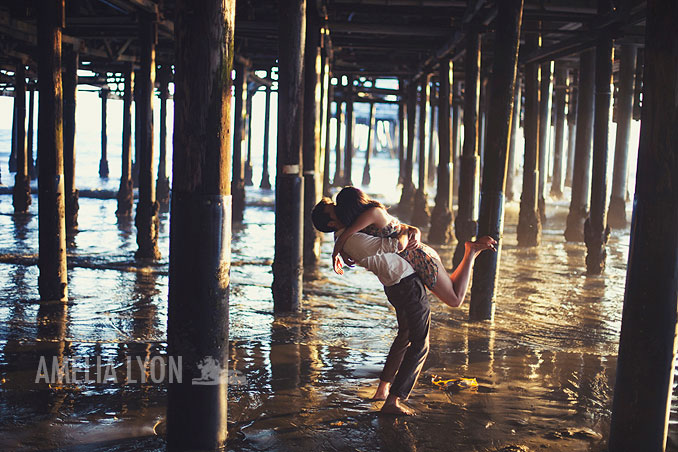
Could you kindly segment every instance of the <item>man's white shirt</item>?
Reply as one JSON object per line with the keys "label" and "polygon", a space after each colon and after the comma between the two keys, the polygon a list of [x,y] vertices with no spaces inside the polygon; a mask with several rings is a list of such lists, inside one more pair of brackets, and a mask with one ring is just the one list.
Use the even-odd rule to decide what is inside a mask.
{"label": "man's white shirt", "polygon": [[[398,241],[394,238],[383,238],[371,236],[363,233],[358,232],[349,237],[343,247],[343,251],[354,259],[357,264],[365,268],[375,274],[384,286],[391,286],[397,284],[404,278],[414,273],[414,269],[407,261],[397,254],[398,250]],[[335,232],[335,241],[344,231],[344,229]]]}

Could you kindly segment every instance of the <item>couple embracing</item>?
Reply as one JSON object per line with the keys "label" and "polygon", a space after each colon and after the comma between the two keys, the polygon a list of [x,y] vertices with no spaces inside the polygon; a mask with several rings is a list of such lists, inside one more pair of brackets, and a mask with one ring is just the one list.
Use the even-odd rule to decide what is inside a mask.
{"label": "couple embracing", "polygon": [[495,250],[496,241],[488,236],[465,244],[465,255],[453,273],[448,274],[435,250],[420,242],[420,231],[416,228],[402,223],[388,214],[384,206],[355,187],[346,187],[337,194],[336,204],[327,198],[322,199],[312,210],[312,220],[315,227],[322,232],[335,232],[335,245],[332,257],[335,272],[343,274],[341,258],[349,265],[358,264],[375,274],[383,285],[387,298],[396,310],[398,326],[398,333],[391,347],[384,366],[374,400],[385,400],[381,413],[400,415],[413,415],[413,411],[402,403],[409,395],[420,373],[429,350],[430,310],[426,289],[430,289],[439,299],[449,306],[456,307],[461,305],[467,292],[474,260],[478,254],[485,250]]}

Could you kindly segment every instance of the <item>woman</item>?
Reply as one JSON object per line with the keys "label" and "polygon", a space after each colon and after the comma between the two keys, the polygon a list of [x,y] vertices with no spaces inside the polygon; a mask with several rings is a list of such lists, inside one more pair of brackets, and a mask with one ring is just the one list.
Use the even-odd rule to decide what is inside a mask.
{"label": "woman", "polygon": [[347,228],[336,241],[332,257],[335,272],[340,273],[342,265],[339,255],[347,239],[356,232],[360,232],[379,237],[395,237],[406,232],[409,239],[407,247],[398,254],[410,263],[427,287],[442,301],[453,308],[461,305],[467,292],[472,266],[477,255],[488,249],[496,250],[496,240],[489,236],[481,237],[477,241],[465,243],[465,254],[459,266],[449,276],[437,252],[428,246],[419,242],[420,232],[417,228],[403,224],[388,214],[384,206],[377,201],[371,199],[362,191],[354,187],[344,187],[336,197],[336,213],[339,219]]}

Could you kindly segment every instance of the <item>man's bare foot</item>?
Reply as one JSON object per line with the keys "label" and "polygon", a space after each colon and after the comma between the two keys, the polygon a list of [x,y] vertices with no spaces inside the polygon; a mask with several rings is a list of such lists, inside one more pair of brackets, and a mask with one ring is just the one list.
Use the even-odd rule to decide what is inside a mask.
{"label": "man's bare foot", "polygon": [[380,382],[375,394],[374,395],[370,400],[375,401],[383,401],[387,400],[388,393],[389,393],[390,384],[389,382],[381,381],[380,379]]}
{"label": "man's bare foot", "polygon": [[389,395],[386,401],[382,407],[380,412],[383,414],[396,415],[400,415],[413,416],[416,414],[415,411],[401,403],[399,397],[393,397]]}

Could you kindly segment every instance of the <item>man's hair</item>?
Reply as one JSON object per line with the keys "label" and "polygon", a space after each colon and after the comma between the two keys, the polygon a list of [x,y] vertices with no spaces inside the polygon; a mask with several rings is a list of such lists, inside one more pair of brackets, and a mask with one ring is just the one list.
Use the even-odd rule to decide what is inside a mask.
{"label": "man's hair", "polygon": [[313,209],[311,215],[313,224],[315,228],[322,232],[334,232],[336,229],[328,225],[332,219],[326,211],[327,206],[334,207],[334,203],[328,198],[324,197],[316,205]]}

